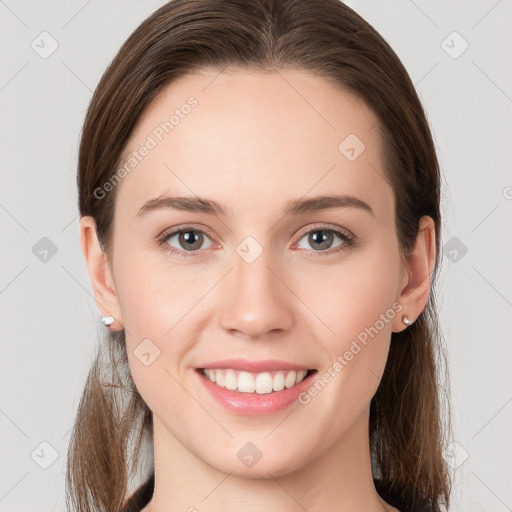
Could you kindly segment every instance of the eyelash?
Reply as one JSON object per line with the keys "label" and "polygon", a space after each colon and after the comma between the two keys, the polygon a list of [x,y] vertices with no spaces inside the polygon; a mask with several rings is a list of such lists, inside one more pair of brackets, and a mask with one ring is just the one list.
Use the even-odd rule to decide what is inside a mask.
{"label": "eyelash", "polygon": [[[304,236],[313,232],[324,231],[333,233],[339,237],[343,242],[343,244],[332,250],[324,251],[319,251],[309,250],[313,253],[313,257],[322,257],[340,253],[353,247],[356,242],[356,237],[348,232],[342,231],[338,229],[329,228],[324,225],[317,226],[314,226],[300,235],[297,242],[301,240]],[[165,242],[171,237],[177,234],[188,232],[198,232],[207,235],[210,239],[213,238],[211,234],[208,230],[202,230],[189,226],[185,226],[165,232],[157,238],[158,245],[163,247],[163,250],[183,258],[196,256],[198,253],[204,251],[200,249],[192,251],[179,251]]]}

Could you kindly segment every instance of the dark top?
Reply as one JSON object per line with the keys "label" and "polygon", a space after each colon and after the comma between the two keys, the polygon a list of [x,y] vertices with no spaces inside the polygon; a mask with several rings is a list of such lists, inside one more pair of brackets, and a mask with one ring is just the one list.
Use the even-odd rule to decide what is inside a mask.
{"label": "dark top", "polygon": [[[401,512],[439,512],[438,509],[425,502],[412,504],[410,500],[399,496],[393,492],[378,479],[373,478],[374,484],[378,493],[387,503],[396,508]],[[137,489],[123,507],[121,512],[139,512],[148,504],[152,497],[154,490],[154,472],[146,482]]]}
{"label": "dark top", "polygon": [[126,503],[121,510],[121,512],[139,512],[148,504],[152,497],[154,490],[154,473],[152,473],[147,481],[138,488],[129,499]]}

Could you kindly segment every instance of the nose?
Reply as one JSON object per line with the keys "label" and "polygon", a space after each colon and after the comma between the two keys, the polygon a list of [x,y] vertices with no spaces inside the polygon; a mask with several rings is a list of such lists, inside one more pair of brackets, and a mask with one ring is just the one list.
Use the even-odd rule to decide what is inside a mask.
{"label": "nose", "polygon": [[233,255],[234,267],[221,284],[221,308],[220,317],[221,327],[231,334],[241,338],[260,339],[271,337],[282,336],[291,329],[294,321],[293,308],[293,294],[287,286],[285,273],[274,259],[269,256],[270,251],[264,251],[255,261],[249,262],[237,254]]}

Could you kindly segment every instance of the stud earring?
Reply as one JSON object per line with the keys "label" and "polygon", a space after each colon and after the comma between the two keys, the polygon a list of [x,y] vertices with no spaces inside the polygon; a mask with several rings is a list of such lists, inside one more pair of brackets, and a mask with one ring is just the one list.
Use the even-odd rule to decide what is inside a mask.
{"label": "stud earring", "polygon": [[402,315],[402,322],[406,325],[408,326],[411,325],[411,321],[407,315]]}
{"label": "stud earring", "polygon": [[106,326],[110,326],[115,320],[114,317],[108,316],[110,317],[103,317],[103,315],[101,319],[102,323]]}

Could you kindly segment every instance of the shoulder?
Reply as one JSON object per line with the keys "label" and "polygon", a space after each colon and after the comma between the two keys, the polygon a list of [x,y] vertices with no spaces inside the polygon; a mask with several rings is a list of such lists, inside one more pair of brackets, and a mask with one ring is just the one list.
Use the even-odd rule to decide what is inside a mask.
{"label": "shoulder", "polygon": [[392,482],[386,482],[376,478],[373,479],[375,487],[381,499],[381,503],[387,512],[439,512],[438,507],[433,505],[429,500],[417,497],[413,497],[410,493],[404,492],[400,492]]}

